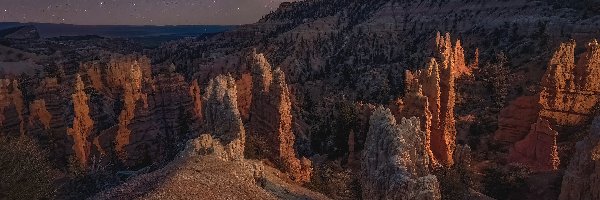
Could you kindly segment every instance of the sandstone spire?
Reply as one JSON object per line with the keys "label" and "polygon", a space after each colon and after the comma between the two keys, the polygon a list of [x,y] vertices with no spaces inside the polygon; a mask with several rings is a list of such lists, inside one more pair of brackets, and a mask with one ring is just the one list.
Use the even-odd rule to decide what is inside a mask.
{"label": "sandstone spire", "polygon": [[[407,93],[415,95],[422,100],[427,100],[427,111],[421,111],[422,117],[426,125],[430,114],[431,118],[427,132],[429,132],[430,137],[428,137],[430,141],[428,144],[433,155],[434,163],[439,163],[448,166],[453,164],[452,156],[455,146],[455,140],[456,134],[454,114],[454,103],[455,99],[454,88],[454,76],[452,72],[452,65],[446,66],[440,66],[436,60],[432,58],[429,63],[427,68],[423,71],[418,71],[415,73],[416,81],[420,86],[412,86],[408,89],[416,90]],[[404,107],[414,107],[417,103],[413,101],[407,101],[412,105]],[[423,93],[426,98],[418,97],[419,93]],[[421,107],[423,107],[423,103],[420,103]]]}
{"label": "sandstone spire", "polygon": [[541,84],[542,88],[539,101],[542,106],[540,116],[557,125],[565,125],[569,126],[580,125],[590,119],[593,109],[600,100],[600,45],[594,40],[587,45],[587,50],[580,58],[579,62],[575,63],[575,41],[563,43],[556,51],[549,64],[548,70],[544,76]]}
{"label": "sandstone spire", "polygon": [[75,90],[74,94],[72,96],[74,115],[73,126],[67,130],[68,135],[72,137],[73,141],[73,150],[78,161],[81,166],[87,166],[90,157],[91,147],[90,136],[93,130],[94,122],[90,117],[90,110],[88,106],[88,102],[89,98],[84,91],[85,87],[78,73],[76,77]]}
{"label": "sandstone spire", "polygon": [[292,130],[292,106],[289,89],[286,83],[284,73],[278,68],[272,71],[270,66],[263,54],[250,53],[249,60],[251,63],[253,74],[253,86],[252,103],[250,113],[250,130],[247,138],[248,144],[246,150],[247,155],[261,159],[267,159],[275,164],[278,168],[287,173],[289,173],[292,179],[298,182],[304,182],[308,181],[312,170],[308,159],[298,160],[294,147],[295,136]]}
{"label": "sandstone spire", "polygon": [[[203,98],[204,106],[204,123],[207,134],[194,142],[202,144],[199,146],[204,149],[208,148],[224,160],[239,160],[244,158],[245,130],[241,120],[239,111],[237,107],[237,93],[235,81],[231,76],[220,75],[210,81]],[[213,151],[216,149],[223,149],[220,151]]]}
{"label": "sandstone spire", "polygon": [[390,110],[380,107],[374,111],[370,121],[370,126],[363,152],[360,178],[363,191],[362,195],[364,199],[440,199],[439,184],[435,176],[429,174],[429,161],[425,143],[425,132],[421,130],[419,119],[414,117],[410,119],[402,118],[398,125]]}

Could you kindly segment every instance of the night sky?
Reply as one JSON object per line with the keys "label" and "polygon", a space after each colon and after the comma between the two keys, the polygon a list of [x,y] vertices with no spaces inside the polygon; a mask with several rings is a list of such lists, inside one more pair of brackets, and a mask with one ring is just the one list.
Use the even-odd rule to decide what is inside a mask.
{"label": "night sky", "polygon": [[252,23],[257,21],[262,16],[277,8],[280,3],[288,0],[0,0],[0,22],[40,22],[93,25],[190,25],[211,24],[232,25]]}

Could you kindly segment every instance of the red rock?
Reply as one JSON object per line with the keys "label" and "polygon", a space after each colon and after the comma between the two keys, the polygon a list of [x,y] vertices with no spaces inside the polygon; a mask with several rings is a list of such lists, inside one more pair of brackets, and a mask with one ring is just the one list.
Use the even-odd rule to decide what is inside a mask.
{"label": "red rock", "polygon": [[498,119],[498,130],[495,132],[494,139],[501,142],[512,144],[524,138],[528,134],[532,124],[537,122],[540,110],[540,107],[537,96],[524,96],[518,98],[510,103],[509,105],[500,112]]}
{"label": "red rock", "polygon": [[552,129],[550,124],[547,120],[539,119],[535,124],[531,125],[531,129],[528,135],[522,140],[516,143],[510,150],[508,158],[509,162],[524,164],[534,171],[552,171],[558,169],[559,161],[556,140],[558,133]]}

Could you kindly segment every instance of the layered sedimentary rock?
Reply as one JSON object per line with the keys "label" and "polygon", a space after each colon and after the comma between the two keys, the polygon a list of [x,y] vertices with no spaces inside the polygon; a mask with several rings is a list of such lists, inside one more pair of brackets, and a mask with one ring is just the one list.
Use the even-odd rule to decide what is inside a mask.
{"label": "layered sedimentary rock", "polygon": [[508,158],[509,162],[521,163],[529,167],[534,171],[550,171],[557,170],[560,163],[558,155],[556,140],[558,132],[552,129],[550,124],[547,120],[539,119],[535,124],[531,125],[531,129],[528,135],[522,140],[516,143],[510,150]]}
{"label": "layered sedimentary rock", "polygon": [[6,134],[13,133],[17,133],[24,134],[25,129],[25,123],[23,112],[24,107],[23,96],[18,86],[18,82],[16,80],[4,79],[0,79],[0,126],[2,129],[1,133]]}
{"label": "layered sedimentary rock", "polygon": [[370,120],[370,127],[363,152],[362,158],[360,179],[362,187],[362,195],[363,199],[441,199],[437,178],[429,173],[429,160],[425,142],[425,132],[421,130],[419,119],[414,117],[410,119],[402,118],[399,124],[389,110],[382,107],[375,110]]}
{"label": "layered sedimentary rock", "polygon": [[559,200],[566,200],[600,199],[600,117],[596,117],[593,122],[589,136],[576,144],[576,152],[573,156],[564,174]]}
{"label": "layered sedimentary rock", "polygon": [[73,122],[73,126],[67,129],[67,133],[72,139],[74,144],[72,148],[78,161],[80,165],[86,167],[89,161],[92,145],[91,140],[93,132],[94,126],[94,122],[90,116],[90,109],[88,105],[88,101],[89,97],[84,90],[85,87],[79,75],[77,75],[75,85],[75,91],[72,95],[73,106],[74,114]]}
{"label": "layered sedimentary rock", "polygon": [[159,141],[161,137],[158,125],[153,122],[153,110],[148,106],[152,105],[149,101],[147,92],[154,89],[149,80],[150,74],[150,64],[147,58],[139,58],[130,56],[111,59],[107,67],[107,85],[109,90],[113,91],[113,94],[122,94],[123,107],[118,117],[118,125],[115,142],[115,148],[122,163],[126,166],[135,166],[156,159],[163,152],[159,145],[153,145],[154,141]]}
{"label": "layered sedimentary rock", "polygon": [[537,122],[540,110],[540,107],[537,96],[524,96],[518,98],[510,103],[509,105],[500,112],[498,119],[498,129],[495,133],[494,138],[497,141],[512,144],[524,138],[528,134],[532,124]]}
{"label": "layered sedimentary rock", "polygon": [[272,70],[265,57],[261,54],[251,53],[249,59],[251,63],[253,74],[253,84],[252,103],[250,111],[250,130],[247,136],[248,145],[246,149],[247,155],[261,159],[267,159],[272,162],[280,169],[289,174],[294,181],[301,182],[307,182],[310,178],[312,169],[308,159],[298,159],[294,148],[295,136],[292,130],[292,121],[290,92],[285,80],[285,74],[279,69]]}
{"label": "layered sedimentary rock", "polygon": [[[211,136],[200,136],[201,141],[200,144],[209,144],[210,149],[215,147],[222,148],[222,153],[219,153],[219,157],[224,160],[240,160],[244,158],[245,135],[246,135],[237,105],[237,91],[235,81],[231,76],[220,75],[210,81],[206,90],[203,96],[204,126],[205,133]],[[219,145],[214,145],[213,139],[217,141]]]}
{"label": "layered sedimentary rock", "polygon": [[156,75],[153,80],[154,89],[152,93],[149,97],[151,105],[148,106],[153,110],[154,115],[153,119],[158,120],[161,134],[164,138],[162,142],[165,149],[173,150],[177,143],[181,143],[187,141],[189,133],[194,132],[197,128],[198,117],[202,116],[197,114],[201,111],[200,91],[197,84],[190,87],[181,74],[174,72],[174,65],[170,71]]}
{"label": "layered sedimentary rock", "polygon": [[576,64],[575,59],[575,41],[561,44],[550,61],[548,69],[542,80],[542,90],[540,94],[540,103],[542,107],[540,115],[554,124],[571,126],[580,125],[589,120],[594,108],[600,100],[600,46],[595,39],[586,46],[587,50],[580,58]]}

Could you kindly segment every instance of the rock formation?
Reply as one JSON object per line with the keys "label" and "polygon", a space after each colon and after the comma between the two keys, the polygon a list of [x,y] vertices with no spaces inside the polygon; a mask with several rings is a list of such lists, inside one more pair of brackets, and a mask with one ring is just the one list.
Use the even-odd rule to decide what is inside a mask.
{"label": "rock formation", "polygon": [[24,118],[23,114],[24,108],[23,96],[18,86],[18,82],[16,80],[4,79],[0,79],[0,127],[2,127],[0,133],[6,134],[13,133],[17,133],[24,134],[25,128]]}
{"label": "rock formation", "polygon": [[[425,125],[421,126],[428,126],[424,131],[430,135],[427,138],[431,141],[426,143],[433,153],[432,164],[438,163],[447,166],[453,165],[453,161],[452,157],[455,146],[456,128],[455,129],[454,108],[455,97],[454,90],[454,68],[450,61],[448,65],[439,66],[437,60],[432,58],[429,63],[427,69],[418,71],[413,74],[408,72],[406,76],[407,94],[406,100],[404,107],[407,111],[401,111],[401,117],[405,117],[418,116]],[[422,109],[427,106],[427,110]]]}
{"label": "rock formation", "polygon": [[403,100],[398,100],[398,104],[391,107],[395,108],[399,108],[398,113],[394,115],[396,116],[396,120],[401,120],[401,118],[405,118],[416,117],[420,119],[420,127],[425,133],[425,147],[428,154],[429,158],[431,158],[431,166],[438,166],[439,163],[434,159],[435,157],[431,149],[431,135],[432,115],[431,111],[429,107],[428,98],[423,95],[422,87],[419,83],[419,81],[410,71],[406,71],[406,77],[405,82],[406,92]]}
{"label": "rock formation", "polygon": [[79,75],[77,75],[75,85],[75,91],[72,95],[73,106],[74,114],[73,123],[72,127],[67,129],[67,134],[72,138],[73,142],[73,149],[76,158],[81,166],[86,167],[89,161],[92,145],[91,140],[94,127],[94,121],[90,117],[90,110],[88,104],[88,97],[84,90],[85,87]]}
{"label": "rock formation", "polygon": [[251,74],[252,73],[243,73],[240,78],[236,80],[238,99],[238,106],[242,119],[245,123],[249,121],[251,105],[252,105],[252,96],[253,88],[252,90],[253,82],[253,78]]}
{"label": "rock formation", "polygon": [[451,166],[453,163],[452,155],[455,147],[456,131],[454,115],[455,95],[455,78],[463,74],[470,74],[464,58],[464,51],[458,39],[455,46],[452,45],[449,33],[442,37],[438,31],[436,39],[436,48],[435,57],[430,59],[426,68],[415,72],[406,71],[405,76],[405,96],[402,101],[397,101],[400,105],[394,105],[391,107],[399,107],[395,114],[397,119],[413,117],[418,117],[421,121],[422,130],[426,131],[426,147],[432,160],[431,165],[435,167],[440,164],[446,166]]}
{"label": "rock formation", "polygon": [[536,124],[531,125],[531,129],[528,135],[522,140],[518,142],[510,149],[510,153],[508,157],[509,162],[521,163],[527,166],[534,171],[550,171],[557,170],[560,163],[558,156],[556,140],[559,133],[552,129],[550,124],[547,120],[539,119]]}
{"label": "rock formation", "polygon": [[203,117],[202,110],[202,101],[201,90],[197,80],[192,80],[192,83],[189,90],[189,93],[193,100],[193,108],[195,117],[200,121],[202,121],[203,120],[202,115]]}
{"label": "rock formation", "polygon": [[363,199],[441,199],[437,178],[429,173],[429,159],[425,143],[426,141],[426,133],[421,130],[420,120],[414,117],[410,119],[403,118],[398,125],[390,110],[380,107],[372,115],[370,121],[370,127],[362,157],[360,180],[362,187],[362,195]]}
{"label": "rock formation", "polygon": [[[210,81],[206,91],[203,96],[204,122],[204,129],[209,136],[201,136],[198,143],[210,146],[199,148],[210,149],[223,149],[223,153],[219,153],[220,158],[224,160],[240,160],[244,158],[245,135],[245,131],[237,105],[237,91],[235,81],[231,76],[220,75]],[[215,139],[218,143],[212,142]]]}
{"label": "rock formation", "polygon": [[261,54],[252,53],[249,57],[251,63],[253,74],[253,84],[252,103],[250,111],[250,130],[246,140],[248,144],[246,149],[247,155],[261,159],[266,159],[273,163],[284,172],[289,173],[292,179],[298,182],[307,182],[310,178],[312,170],[308,159],[298,160],[294,147],[295,136],[292,130],[292,123],[290,91],[285,81],[285,74],[278,68],[271,72],[271,67],[264,56]]}
{"label": "rock formation", "polygon": [[571,126],[580,125],[589,120],[593,110],[600,100],[600,46],[595,39],[587,45],[587,51],[582,55],[577,63],[575,63],[575,41],[561,44],[550,61],[548,69],[542,80],[542,90],[540,94],[540,103],[542,107],[540,115],[554,124]]}
{"label": "rock formation", "polygon": [[573,156],[564,174],[559,200],[563,200],[600,199],[600,121],[600,117],[596,117],[593,122],[589,135],[583,140],[578,142],[576,146],[576,152]]}
{"label": "rock formation", "polygon": [[[450,33],[446,33],[444,37],[437,31],[436,38],[436,57],[439,63],[443,68],[447,68],[451,67],[453,75],[452,79],[453,79],[462,75],[469,75],[472,73],[470,68],[466,64],[464,50],[461,44],[461,40],[456,40],[455,44],[453,47],[451,38]],[[476,58],[474,63],[478,62],[478,51],[476,51]]]}
{"label": "rock formation", "polygon": [[518,98],[510,103],[509,105],[500,112],[498,119],[498,129],[495,133],[494,138],[497,141],[505,143],[513,144],[518,141],[523,139],[528,134],[532,124],[537,122],[540,110],[540,107],[537,96],[524,96]]}
{"label": "rock formation", "polygon": [[35,100],[30,104],[29,109],[30,114],[29,117],[29,125],[30,127],[35,126],[36,121],[38,121],[43,125],[43,129],[47,130],[50,129],[50,125],[52,118],[52,114],[47,110],[45,101],[43,100]]}

